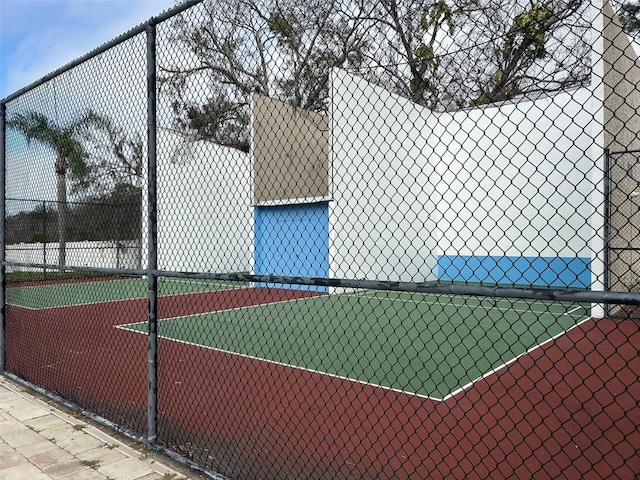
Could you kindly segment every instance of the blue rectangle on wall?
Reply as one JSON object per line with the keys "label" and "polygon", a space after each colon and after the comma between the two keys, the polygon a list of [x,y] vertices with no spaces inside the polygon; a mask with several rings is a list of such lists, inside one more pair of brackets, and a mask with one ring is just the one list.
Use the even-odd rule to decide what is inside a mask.
{"label": "blue rectangle on wall", "polygon": [[589,288],[591,284],[591,258],[571,257],[487,256],[443,255],[438,258],[438,274],[440,280],[479,283],[525,285],[557,287]]}
{"label": "blue rectangle on wall", "polygon": [[[302,277],[316,277],[327,278],[329,274],[329,225],[328,202],[273,206],[256,206],[254,213],[255,226],[254,247],[254,270],[256,275],[278,275]],[[328,288],[302,285],[286,285],[283,287],[307,290],[327,292]],[[268,284],[267,286],[282,287],[283,285]]]}

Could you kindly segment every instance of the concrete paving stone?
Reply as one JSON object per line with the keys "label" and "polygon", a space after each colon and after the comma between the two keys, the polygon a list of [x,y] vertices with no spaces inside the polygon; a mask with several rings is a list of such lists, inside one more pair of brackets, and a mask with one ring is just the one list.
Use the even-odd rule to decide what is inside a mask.
{"label": "concrete paving stone", "polygon": [[76,455],[79,460],[89,462],[99,460],[102,465],[118,462],[128,457],[124,453],[117,449],[109,449],[105,446],[97,448],[80,453]]}
{"label": "concrete paving stone", "polygon": [[47,476],[43,477],[43,473],[37,466],[30,464],[21,464],[9,468],[0,470],[0,480],[31,480],[47,478],[52,478]]}
{"label": "concrete paving stone", "polygon": [[103,465],[98,465],[96,469],[104,475],[110,478],[114,478],[120,480],[136,480],[140,477],[155,473],[153,469],[141,462],[132,458],[127,457],[120,461]]}
{"label": "concrete paving stone", "polygon": [[21,463],[25,461],[25,457],[14,451],[7,453],[3,454],[0,461],[0,470],[4,470],[12,467]]}
{"label": "concrete paving stone", "polygon": [[28,409],[36,405],[25,397],[18,395],[3,403],[3,409],[11,414],[16,411],[24,409]]}
{"label": "concrete paving stone", "polygon": [[3,436],[3,440],[5,435],[5,434],[18,432],[20,431],[24,431],[25,429],[24,425],[20,422],[12,418],[7,419],[9,420],[4,421],[0,424],[2,429]]}
{"label": "concrete paving stone", "polygon": [[63,441],[72,437],[77,433],[73,428],[73,426],[67,423],[63,423],[59,425],[51,428],[43,429],[37,433],[48,439],[52,439],[56,443]]}
{"label": "concrete paving stone", "polygon": [[57,480],[52,477],[43,472],[44,473],[41,473],[31,477],[29,477],[29,480]]}
{"label": "concrete paving stone", "polygon": [[9,413],[13,410],[17,410],[24,401],[21,397],[13,395],[15,396],[7,397],[2,399],[3,411]]}
{"label": "concrete paving stone", "polygon": [[50,468],[60,464],[66,464],[75,463],[80,464],[79,460],[72,455],[58,448],[55,449],[35,455],[34,455],[29,458],[30,462],[45,472]]}
{"label": "concrete paving stone", "polygon": [[19,446],[15,450],[26,458],[53,450],[57,448],[56,444],[44,438],[40,438],[42,440],[31,443]]}
{"label": "concrete paving stone", "polygon": [[40,432],[44,430],[53,428],[69,424],[54,414],[50,413],[48,415],[26,420],[24,423],[30,427],[36,432]]}
{"label": "concrete paving stone", "polygon": [[84,471],[90,469],[90,468],[82,464],[76,460],[72,462],[64,462],[57,464],[51,466],[44,469],[44,473],[56,480],[66,477],[74,478]]}
{"label": "concrete paving stone", "polygon": [[109,478],[119,480],[154,480],[202,478],[199,474],[180,474],[181,466],[170,467],[171,461],[137,448],[137,442],[131,446],[88,422],[68,414],[41,400],[30,391],[23,389],[0,376],[0,480],[105,480]]}
{"label": "concrete paving stone", "polygon": [[43,439],[39,434],[28,429],[23,427],[21,430],[5,432],[3,428],[3,437],[6,443],[14,448],[31,443],[35,443]]}
{"label": "concrete paving stone", "polygon": [[104,480],[107,478],[92,468],[87,468],[87,469],[77,472],[72,473],[66,476],[59,477],[59,478],[55,480]]}
{"label": "concrete paving stone", "polygon": [[169,478],[172,480],[189,480],[189,477],[176,473],[173,473],[174,476],[169,476],[173,474],[166,475],[162,475],[158,473],[153,473],[155,474],[150,474],[143,477],[140,477],[135,480],[165,480]]}
{"label": "concrete paving stone", "polygon": [[0,386],[0,402],[1,400],[3,404],[5,404],[9,401],[15,397],[15,393],[3,386]]}
{"label": "concrete paving stone", "polygon": [[74,455],[76,455],[86,451],[101,447],[104,443],[89,435],[84,433],[81,435],[77,435],[66,440],[58,442],[56,443],[66,451]]}
{"label": "concrete paving stone", "polygon": [[23,421],[40,417],[48,415],[50,412],[46,409],[40,406],[34,404],[27,400],[22,402],[14,408],[9,411],[12,416],[18,420]]}
{"label": "concrete paving stone", "polygon": [[[15,451],[15,449],[2,440],[1,442],[0,440],[0,457],[4,456],[3,455],[11,453]],[[4,431],[1,432],[4,433]]]}

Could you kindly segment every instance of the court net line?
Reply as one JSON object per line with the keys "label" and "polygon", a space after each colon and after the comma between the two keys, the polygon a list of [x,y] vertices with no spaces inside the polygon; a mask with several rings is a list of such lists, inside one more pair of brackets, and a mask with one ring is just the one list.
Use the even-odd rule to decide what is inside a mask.
{"label": "court net line", "polygon": [[[578,318],[584,317],[581,315],[573,315],[574,312],[582,309],[587,310],[587,307],[579,306],[573,308],[562,313],[552,311],[548,308],[541,311],[536,310],[532,308],[526,309],[516,308],[513,306],[507,307],[499,306],[498,303],[507,301],[503,299],[494,300],[494,305],[484,305],[479,299],[476,304],[467,302],[456,302],[453,300],[445,302],[440,301],[436,295],[426,293],[425,297],[435,298],[435,300],[421,301],[411,299],[407,299],[386,297],[380,297],[374,292],[368,292],[362,293],[354,292],[343,294],[345,295],[360,298],[374,298],[381,301],[398,302],[405,304],[436,304],[444,306],[465,307],[472,309],[497,310],[503,312],[530,313],[541,315],[548,314],[555,316],[574,316]],[[513,305],[519,302],[521,306],[523,301],[511,302],[508,305]],[[535,301],[531,305],[545,305]]]}

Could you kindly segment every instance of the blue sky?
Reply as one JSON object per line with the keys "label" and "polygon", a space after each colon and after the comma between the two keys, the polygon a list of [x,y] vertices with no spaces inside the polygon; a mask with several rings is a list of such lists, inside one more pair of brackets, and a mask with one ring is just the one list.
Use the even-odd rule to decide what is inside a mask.
{"label": "blue sky", "polygon": [[4,98],[15,91],[37,80],[51,72],[174,5],[174,0],[0,0],[0,98]]}

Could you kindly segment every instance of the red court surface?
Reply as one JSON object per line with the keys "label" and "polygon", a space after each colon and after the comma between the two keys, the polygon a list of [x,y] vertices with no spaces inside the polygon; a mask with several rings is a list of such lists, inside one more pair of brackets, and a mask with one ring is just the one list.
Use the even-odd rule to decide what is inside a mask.
{"label": "red court surface", "polygon": [[[631,321],[591,320],[522,357],[442,402],[293,367],[161,338],[158,344],[158,442],[212,470],[234,479],[283,478],[404,479],[544,478],[633,479],[640,477],[640,323]],[[7,370],[143,436],[147,426],[147,336],[114,327],[147,319],[147,300],[126,301],[42,310],[29,310],[7,304],[6,328]],[[245,289],[159,298],[159,317],[166,318],[289,299],[292,295],[276,289]]]}

